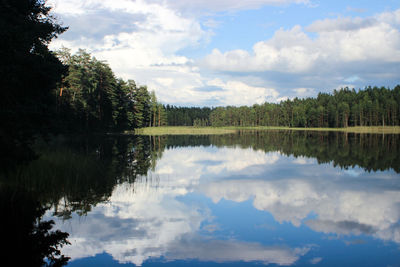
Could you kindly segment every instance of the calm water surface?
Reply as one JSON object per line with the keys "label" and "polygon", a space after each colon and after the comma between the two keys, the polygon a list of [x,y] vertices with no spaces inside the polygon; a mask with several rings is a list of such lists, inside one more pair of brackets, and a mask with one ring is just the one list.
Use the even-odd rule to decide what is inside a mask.
{"label": "calm water surface", "polygon": [[[60,140],[53,145],[58,148],[45,152],[49,155],[44,164],[49,168],[54,168],[51,175],[45,174],[38,178],[41,182],[24,182],[27,187],[42,185],[41,200],[48,208],[41,220],[55,220],[54,228],[70,234],[68,239],[71,244],[63,247],[61,253],[70,257],[69,266],[260,266],[400,266],[400,140],[398,135],[363,135],[336,133],[296,132],[255,132],[220,136],[122,137],[112,137],[72,141]],[[49,185],[46,176],[57,177],[53,185]]]}

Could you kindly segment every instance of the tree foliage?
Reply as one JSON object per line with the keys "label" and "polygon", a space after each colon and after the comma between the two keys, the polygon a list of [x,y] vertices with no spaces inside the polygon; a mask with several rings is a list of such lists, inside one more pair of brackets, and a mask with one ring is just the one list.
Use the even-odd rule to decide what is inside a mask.
{"label": "tree foliage", "polygon": [[63,65],[54,54],[50,52],[47,44],[67,29],[61,26],[50,13],[50,8],[45,5],[44,1],[36,0],[0,0],[0,78],[1,82],[0,101],[0,144],[2,148],[2,163],[6,164],[7,158],[15,158],[11,155],[21,159],[30,157],[27,151],[35,136],[48,131],[54,109],[54,100],[52,92],[65,69]]}
{"label": "tree foliage", "polygon": [[75,54],[71,54],[68,49],[64,48],[57,52],[58,57],[68,66],[68,73],[63,78],[56,90],[57,104],[57,117],[63,131],[67,130],[92,132],[97,131],[101,132],[110,131],[132,130],[134,128],[138,128],[150,126],[160,126],[165,124],[165,112],[160,103],[158,102],[154,92],[150,94],[146,86],[137,86],[134,80],[125,81],[115,77],[114,73],[106,62],[100,61],[84,50],[80,50]]}
{"label": "tree foliage", "polygon": [[202,108],[198,107],[178,107],[171,105],[166,105],[165,108],[167,115],[167,124],[170,126],[209,126],[209,117],[211,112],[211,108],[205,107]]}
{"label": "tree foliage", "polygon": [[400,125],[400,84],[393,89],[373,87],[368,87],[363,90],[357,91],[346,87],[339,90],[334,90],[333,94],[321,93],[315,98],[296,99],[283,101],[278,104],[272,103],[265,103],[261,105],[256,104],[251,107],[246,106],[236,107],[231,106],[225,107],[219,107],[212,110],[209,118],[211,126],[276,126],[299,127],[338,127],[361,126],[391,126]]}

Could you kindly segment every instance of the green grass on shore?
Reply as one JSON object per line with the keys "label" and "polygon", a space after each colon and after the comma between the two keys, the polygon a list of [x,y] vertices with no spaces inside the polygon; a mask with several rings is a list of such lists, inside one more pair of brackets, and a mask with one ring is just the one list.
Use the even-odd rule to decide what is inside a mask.
{"label": "green grass on shore", "polygon": [[238,129],[231,129],[219,127],[201,127],[179,126],[165,126],[163,127],[149,127],[137,129],[135,130],[135,134],[142,135],[205,135],[220,134],[224,134],[235,133]]}
{"label": "green grass on shore", "polygon": [[179,126],[167,126],[163,127],[151,127],[136,129],[134,133],[138,135],[202,135],[225,134],[234,133],[239,130],[285,130],[308,131],[333,131],[353,133],[370,133],[393,134],[400,134],[400,126],[362,126],[343,128],[301,128],[279,127],[268,127],[264,126],[256,127],[201,127]]}

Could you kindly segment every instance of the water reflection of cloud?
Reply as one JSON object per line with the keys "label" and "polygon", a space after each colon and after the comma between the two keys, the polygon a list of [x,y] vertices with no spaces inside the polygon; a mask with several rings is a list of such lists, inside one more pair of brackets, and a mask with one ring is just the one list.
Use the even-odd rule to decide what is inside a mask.
{"label": "water reflection of cloud", "polygon": [[311,258],[310,263],[315,265],[316,264],[317,264],[322,261],[322,258],[321,257],[317,257],[312,259]]}
{"label": "water reflection of cloud", "polygon": [[167,183],[172,186],[181,186],[188,189],[198,186],[201,178],[211,177],[213,179],[234,175],[253,175],[261,173],[265,170],[265,166],[271,166],[277,162],[280,157],[279,153],[265,153],[261,151],[255,151],[251,149],[231,148],[224,147],[218,149],[207,147],[181,147],[164,151],[163,156],[158,162],[155,171],[161,177],[160,182],[166,185]]}
{"label": "water reflection of cloud", "polygon": [[352,169],[348,170],[345,170],[345,173],[351,176],[356,177],[360,176],[362,174],[361,171],[357,171]]}
{"label": "water reflection of cloud", "polygon": [[179,241],[176,248],[172,249],[170,254],[167,254],[167,259],[180,259],[184,260],[191,259],[197,259],[202,261],[223,262],[234,262],[239,261],[248,262],[257,261],[266,264],[291,265],[297,261],[300,256],[304,255],[309,251],[309,247],[291,249],[277,246],[264,246],[258,243],[243,242],[235,240],[210,240],[208,241],[199,239],[201,240],[188,240],[183,247]]}
{"label": "water reflection of cloud", "polygon": [[[270,212],[278,222],[290,221],[294,226],[300,226],[303,222],[313,230],[326,233],[347,234],[368,234],[384,240],[391,240],[400,243],[400,239],[398,223],[400,219],[400,192],[383,187],[374,187],[375,183],[368,184],[368,181],[362,179],[356,182],[345,179],[339,181],[337,177],[322,177],[317,179],[313,177],[300,177],[296,178],[284,178],[270,181],[258,180],[225,180],[202,185],[200,190],[216,202],[223,198],[231,201],[240,202],[253,198],[253,207]],[[310,214],[316,214],[318,218],[304,221]]]}
{"label": "water reflection of cloud", "polygon": [[[310,159],[299,158],[294,160],[298,164],[292,164],[294,159],[284,157],[277,153],[266,153],[249,149],[233,148],[185,147],[165,150],[154,171],[148,174],[157,178],[157,184],[137,182],[132,186],[125,184],[116,186],[109,202],[96,206],[83,221],[75,216],[65,224],[58,223],[59,228],[68,228],[73,246],[65,247],[63,252],[75,259],[106,252],[122,263],[129,262],[140,265],[149,258],[182,259],[197,259],[203,261],[255,261],[285,265],[293,264],[309,250],[305,248],[271,247],[256,243],[234,240],[217,240],[201,237],[200,233],[210,235],[214,228],[205,229],[200,226],[206,221],[212,222],[211,211],[197,203],[185,203],[178,198],[192,192],[202,193],[209,197],[216,203],[222,199],[240,202],[252,199],[256,209],[270,212],[278,222],[288,221],[297,226],[304,224],[316,231],[325,233],[348,234],[368,234],[384,240],[392,240],[400,243],[400,227],[398,223],[400,216],[400,194],[391,175],[384,173],[363,173],[353,177],[350,172],[329,166],[329,164],[317,165]],[[309,214],[315,214],[316,218],[310,219]]]}
{"label": "water reflection of cloud", "polygon": [[133,263],[140,266],[146,259],[163,257],[168,260],[193,259],[204,261],[224,262],[239,261],[258,261],[264,263],[274,263],[280,265],[290,265],[297,261],[299,257],[308,252],[309,248],[295,248],[272,246],[265,246],[259,243],[234,240],[216,240],[209,237],[201,237],[198,233],[201,229],[201,223],[210,219],[210,213],[206,210],[201,210],[195,206],[182,203],[163,191],[159,192],[155,187],[133,192],[132,186],[125,184],[116,187],[109,203],[96,206],[90,214],[83,220],[75,216],[65,224],[58,223],[58,227],[70,232],[70,239],[73,245],[64,248],[63,252],[74,260],[105,252],[110,254],[121,263]]}
{"label": "water reflection of cloud", "polygon": [[353,234],[359,235],[364,234],[368,234],[370,235],[376,232],[374,228],[370,225],[359,223],[352,221],[336,221],[316,220],[309,220],[305,222],[311,229],[317,231],[327,233],[346,234],[344,235]]}
{"label": "water reflection of cloud", "polygon": [[[257,243],[248,243],[240,241],[228,240],[223,241],[200,238],[196,233],[202,230],[201,223],[210,219],[211,215],[207,208],[183,203],[176,198],[196,189],[203,180],[222,178],[235,174],[246,173],[250,170],[254,172],[263,172],[264,168],[258,169],[252,167],[272,165],[277,162],[280,157],[278,153],[271,153],[267,154],[250,149],[228,148],[214,149],[205,147],[167,149],[158,163],[154,171],[149,173],[149,176],[157,176],[158,180],[156,185],[143,182],[137,182],[132,186],[125,184],[116,187],[109,202],[96,206],[83,222],[75,216],[69,223],[70,238],[73,242],[73,246],[65,248],[65,254],[70,256],[74,259],[90,256],[103,252],[107,252],[120,262],[131,262],[140,266],[146,259],[161,257],[169,259],[179,259],[190,258],[205,261],[256,261],[288,265],[293,263],[308,250],[264,246]],[[65,229],[67,225],[58,224]]]}
{"label": "water reflection of cloud", "polygon": [[294,164],[304,165],[308,164],[312,164],[315,163],[315,160],[309,158],[303,157],[300,156],[300,157],[295,158],[293,161]]}
{"label": "water reflection of cloud", "polygon": [[169,251],[168,247],[181,237],[195,233],[200,227],[201,222],[208,219],[207,211],[201,211],[196,207],[186,205],[170,196],[171,192],[167,195],[164,190],[159,191],[156,187],[138,189],[126,184],[116,186],[109,203],[101,204],[95,207],[91,213],[82,221],[76,216],[65,225],[59,223],[59,227],[68,227],[73,246],[68,246],[62,251],[67,255],[71,256],[73,260],[94,255],[105,251],[122,263],[130,262],[140,266],[147,259],[154,257],[161,257]]}

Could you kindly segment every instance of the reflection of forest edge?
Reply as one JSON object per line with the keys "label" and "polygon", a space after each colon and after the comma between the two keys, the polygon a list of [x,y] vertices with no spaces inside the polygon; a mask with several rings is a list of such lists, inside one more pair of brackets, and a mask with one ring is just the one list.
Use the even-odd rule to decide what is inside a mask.
{"label": "reflection of forest edge", "polygon": [[[66,238],[68,234],[59,232],[50,232],[53,223],[40,220],[45,209],[51,209],[53,214],[63,219],[71,218],[73,211],[80,215],[86,215],[96,204],[107,201],[110,197],[116,185],[127,182],[132,184],[140,177],[146,178],[150,169],[154,170],[157,160],[161,158],[164,150],[176,147],[199,146],[233,147],[250,148],[267,152],[277,151],[287,156],[317,158],[318,163],[329,163],[342,168],[358,166],[367,171],[391,170],[400,173],[399,135],[391,134],[386,135],[342,133],[337,132],[261,131],[250,132],[245,131],[235,134],[200,136],[191,135],[183,136],[125,136],[121,135],[111,136],[80,136],[55,138],[49,143],[37,143],[35,147],[40,157],[22,166],[0,173],[0,195],[2,199],[2,214],[10,214],[9,206],[18,211],[32,205],[32,215],[28,219],[13,212],[10,216],[10,220],[27,222],[25,234],[26,242],[36,242],[40,239],[47,244],[47,253],[40,252],[39,258],[51,257],[59,246],[67,244]],[[11,232],[18,232],[13,226],[21,228],[18,223],[4,220],[2,229]],[[24,196],[12,197],[17,193],[21,195],[23,191]],[[66,262],[67,258],[61,256],[60,260]],[[23,239],[20,235],[19,240]]]}
{"label": "reflection of forest edge", "polygon": [[233,147],[250,148],[267,152],[277,151],[287,156],[317,158],[318,163],[331,163],[335,166],[346,168],[358,166],[367,171],[380,171],[392,169],[396,172],[400,173],[400,147],[399,136],[394,134],[383,135],[330,132],[270,131],[250,132],[246,131],[235,134],[203,136],[125,136],[121,135],[113,136],[99,136],[63,137],[56,138],[48,145],[42,143],[36,145],[36,149],[41,156],[37,159],[12,171],[0,175],[2,183],[15,187],[19,187],[39,194],[41,203],[53,206],[55,214],[66,219],[70,217],[72,212],[76,211],[81,214],[85,214],[97,203],[105,201],[110,197],[115,185],[125,182],[133,183],[138,177],[145,177],[150,169],[154,169],[157,161],[162,155],[164,150],[175,147],[199,146]]}
{"label": "reflection of forest edge", "polygon": [[[328,163],[332,162],[333,166],[337,166],[342,168],[346,168],[358,166],[367,171],[382,171],[392,169],[398,173],[400,172],[400,156],[398,152],[400,149],[399,136],[395,134],[385,134],[381,135],[373,134],[363,134],[336,132],[296,131],[272,131],[243,131],[236,134],[226,135],[194,136],[169,136],[168,138],[162,137],[164,147],[195,146],[211,146],[222,147],[226,146],[231,147],[238,146],[242,148],[250,148],[267,152],[272,152],[277,151],[287,156],[317,158],[318,163]],[[156,139],[161,139],[158,137],[152,137]]]}
{"label": "reflection of forest edge", "polygon": [[164,150],[169,148],[191,146],[205,146],[250,148],[267,152],[277,151],[287,156],[316,158],[319,164],[324,163],[331,163],[335,166],[346,168],[358,166],[367,171],[381,171],[391,169],[398,173],[400,172],[400,148],[399,135],[391,134],[384,135],[343,133],[337,132],[268,131],[245,131],[235,134],[200,136],[191,135],[183,136],[138,136],[110,135],[63,137],[54,138],[50,144],[41,143],[36,145],[36,149],[41,156],[36,160],[7,173],[0,174],[0,183],[38,193],[40,202],[53,207],[55,215],[68,219],[74,211],[84,215],[97,203],[106,201],[111,195],[116,184],[127,182],[132,183],[139,177],[146,177],[150,169],[154,170],[157,160],[161,158]]}

